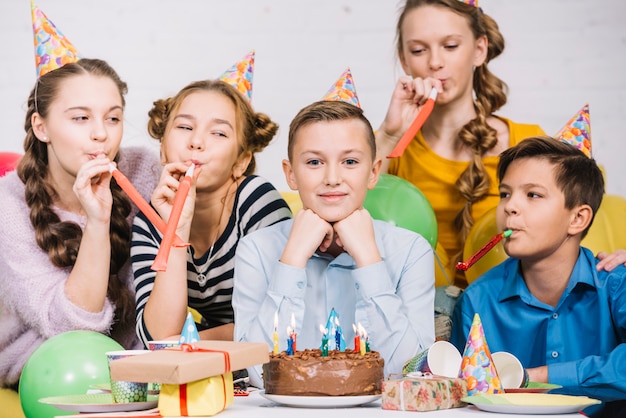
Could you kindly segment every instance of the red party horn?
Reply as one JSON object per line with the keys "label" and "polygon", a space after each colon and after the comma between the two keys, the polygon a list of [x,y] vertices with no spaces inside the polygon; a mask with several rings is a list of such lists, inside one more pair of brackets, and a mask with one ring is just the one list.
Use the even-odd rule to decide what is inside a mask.
{"label": "red party horn", "polygon": [[[150,221],[161,233],[165,233],[166,228],[166,224],[160,216],[155,211],[150,204],[146,201],[132,184],[128,178],[111,163],[109,170],[119,186],[145,215]],[[189,245],[179,237],[175,237],[174,245],[178,247],[185,247]]]}
{"label": "red party horn", "polygon": [[430,115],[432,113],[437,95],[437,90],[433,88],[430,93],[428,98],[420,111],[410,126],[401,138],[391,153],[386,158],[396,158],[402,156],[405,150],[424,124],[426,120]]}
{"label": "red party horn", "polygon": [[180,182],[179,187],[175,195],[170,216],[168,221],[167,226],[156,256],[151,267],[153,270],[162,272],[167,270],[167,262],[172,245],[176,234],[175,232],[180,218],[185,201],[191,187],[192,179],[195,166],[193,163],[188,169],[182,181]]}
{"label": "red party horn", "polygon": [[514,231],[510,229],[496,235],[481,248],[465,262],[459,262],[455,265],[457,270],[466,271],[479,260],[500,241],[504,238],[509,238]]}

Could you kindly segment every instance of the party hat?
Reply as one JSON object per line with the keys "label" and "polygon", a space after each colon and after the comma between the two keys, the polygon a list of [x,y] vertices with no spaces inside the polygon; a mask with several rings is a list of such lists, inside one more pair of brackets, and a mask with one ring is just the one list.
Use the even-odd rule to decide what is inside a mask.
{"label": "party hat", "polygon": [[180,344],[191,344],[196,342],[200,340],[199,334],[191,312],[188,312],[186,320],[182,330],[181,335],[179,341]]}
{"label": "party hat", "polygon": [[474,7],[478,7],[478,0],[458,0],[466,4]]}
{"label": "party hat", "polygon": [[587,157],[591,157],[591,135],[590,124],[589,105],[587,102],[577,114],[573,116],[559,132],[555,136],[555,138],[561,141],[572,145],[583,152]]}
{"label": "party hat", "polygon": [[80,59],[79,53],[71,43],[61,32],[33,2],[31,2],[31,10],[35,52],[36,68],[38,78],[53,70],[61,67],[66,64],[75,62]]}
{"label": "party hat", "polygon": [[505,393],[492,360],[490,351],[488,347],[481,321],[477,312],[474,316],[467,342],[465,346],[459,377],[466,379],[467,385],[468,395],[483,394],[481,393],[490,394]]}
{"label": "party hat", "polygon": [[253,77],[255,56],[255,51],[253,50],[246,55],[243,59],[236,63],[221,75],[219,79],[233,86],[251,103]]}
{"label": "party hat", "polygon": [[341,101],[349,103],[360,108],[360,103],[356,91],[352,75],[350,69],[347,68],[324,96],[321,100],[337,101]]}
{"label": "party hat", "polygon": [[[332,308],[327,321],[326,328],[328,331],[328,350],[334,350],[345,351],[346,345],[342,329],[340,325],[338,315],[335,309]],[[339,338],[339,345],[337,345],[337,335]]]}

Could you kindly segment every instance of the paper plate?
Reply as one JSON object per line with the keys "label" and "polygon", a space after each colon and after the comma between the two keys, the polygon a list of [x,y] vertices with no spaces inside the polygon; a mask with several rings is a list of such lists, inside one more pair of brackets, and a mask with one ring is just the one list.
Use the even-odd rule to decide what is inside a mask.
{"label": "paper plate", "polygon": [[71,395],[48,397],[39,399],[39,402],[52,405],[61,410],[81,412],[120,412],[144,410],[156,407],[158,403],[158,396],[148,395],[148,400],[145,402],[121,403],[114,403],[111,393],[101,393],[97,394],[91,394]]}
{"label": "paper plate", "polygon": [[533,382],[529,382],[527,387],[523,388],[505,388],[505,393],[546,393],[554,389],[562,388],[562,386],[560,385],[545,383]]}
{"label": "paper plate", "polygon": [[260,395],[271,401],[278,403],[285,406],[304,408],[332,408],[353,407],[367,404],[380,399],[382,395],[346,396],[294,396],[267,394],[263,391],[259,391]]}
{"label": "paper plate", "polygon": [[507,413],[514,414],[555,414],[576,413],[589,406],[601,403],[601,401],[583,396],[573,396],[553,394],[534,394],[521,393],[515,394],[475,395],[462,398],[462,401],[475,405],[479,409],[489,412]]}

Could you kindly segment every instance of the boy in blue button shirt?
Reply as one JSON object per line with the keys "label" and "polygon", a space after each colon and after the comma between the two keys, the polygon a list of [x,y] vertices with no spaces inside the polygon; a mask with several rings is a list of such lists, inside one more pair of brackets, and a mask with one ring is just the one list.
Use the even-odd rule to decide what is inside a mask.
{"label": "boy in blue button shirt", "polygon": [[603,416],[619,416],[623,402],[609,402],[626,399],[626,269],[622,264],[609,272],[596,270],[597,260],[590,250],[579,245],[587,232],[600,205],[604,191],[603,176],[596,162],[571,145],[548,137],[533,137],[501,153],[498,169],[500,200],[497,210],[497,226],[501,230],[513,229],[513,234],[502,242],[510,258],[487,272],[467,289],[455,308],[451,341],[459,350],[463,351],[474,314],[480,315],[490,352],[507,351],[518,357],[529,374],[530,381],[558,384],[564,387],[556,392],[574,395],[584,395],[608,402]]}

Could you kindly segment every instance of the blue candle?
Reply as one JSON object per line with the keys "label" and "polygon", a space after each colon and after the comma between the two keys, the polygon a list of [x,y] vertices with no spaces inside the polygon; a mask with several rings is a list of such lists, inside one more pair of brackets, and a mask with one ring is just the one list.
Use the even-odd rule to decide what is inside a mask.
{"label": "blue candle", "polygon": [[286,351],[287,355],[293,355],[293,342],[290,336],[288,339],[287,337],[287,349]]}

